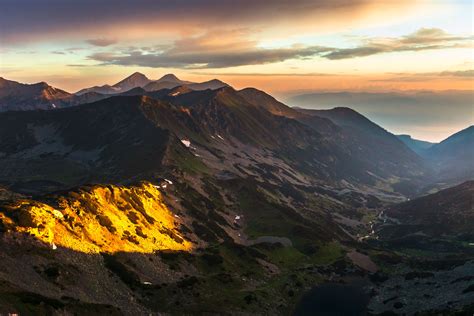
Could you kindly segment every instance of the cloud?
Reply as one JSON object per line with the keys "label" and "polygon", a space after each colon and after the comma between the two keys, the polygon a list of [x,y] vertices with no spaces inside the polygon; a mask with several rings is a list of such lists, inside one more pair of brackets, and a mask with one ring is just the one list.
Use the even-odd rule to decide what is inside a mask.
{"label": "cloud", "polygon": [[85,48],[79,47],[71,47],[69,48],[65,48],[61,50],[59,50],[51,51],[52,54],[61,55],[71,54],[75,54],[75,53],[84,49]]}
{"label": "cloud", "polygon": [[80,51],[85,49],[85,47],[71,47],[64,49],[69,52],[73,52]]}
{"label": "cloud", "polygon": [[447,33],[443,30],[438,28],[421,28],[413,33],[403,37],[399,40],[400,43],[409,44],[431,44],[441,42],[463,40],[467,39],[465,37],[453,36]]}
{"label": "cloud", "polygon": [[107,65],[139,66],[161,68],[205,69],[222,68],[251,65],[257,65],[282,62],[287,60],[296,59],[302,60],[318,57],[332,60],[336,60],[369,56],[378,54],[408,51],[417,51],[463,47],[469,44],[471,37],[452,36],[439,29],[427,29],[423,28],[414,33],[396,38],[374,38],[364,39],[360,46],[352,48],[342,48],[312,45],[306,46],[302,44],[279,48],[262,48],[257,41],[251,39],[251,31],[244,29],[240,29],[228,31],[213,31],[197,36],[184,37],[169,45],[160,45],[144,47],[131,47],[117,48],[112,51],[97,52],[89,55],[88,59]]}
{"label": "cloud", "polygon": [[335,60],[339,59],[343,59],[368,56],[386,52],[386,50],[384,47],[380,47],[362,46],[363,47],[350,48],[346,48],[340,49],[336,48],[332,49],[329,53],[323,55],[324,58]]}
{"label": "cloud", "polygon": [[472,36],[454,36],[447,33],[440,29],[434,28],[422,28],[411,34],[397,38],[376,38],[366,39],[360,46],[353,48],[336,48],[322,57],[333,60],[344,59],[369,56],[377,54],[385,53],[429,50],[468,47],[471,45]]}
{"label": "cloud", "polygon": [[461,77],[474,77],[474,69],[469,69],[471,70],[450,71],[444,71],[439,74],[440,76],[444,76]]}
{"label": "cloud", "polygon": [[391,75],[396,75],[395,77],[384,79],[375,79],[370,81],[379,82],[422,82],[432,80],[445,79],[442,77],[450,77],[454,78],[458,80],[463,78],[468,79],[474,77],[474,69],[467,70],[446,71],[438,72],[413,73],[402,73],[388,74]]}
{"label": "cloud", "polygon": [[112,45],[116,43],[117,43],[117,41],[116,39],[106,38],[99,38],[95,39],[90,39],[85,41],[90,44],[95,46],[104,47]]}
{"label": "cloud", "polygon": [[92,67],[95,65],[80,64],[68,64],[65,66],[72,67]]}
{"label": "cloud", "polygon": [[128,47],[119,51],[99,52],[91,54],[88,59],[99,62],[105,65],[115,65],[172,68],[200,69],[215,68],[223,68],[247,65],[254,65],[280,62],[290,59],[301,59],[313,57],[329,50],[328,48],[320,46],[295,46],[284,48],[267,49],[258,47],[256,42],[245,38],[247,31],[237,30],[225,32],[211,32],[200,36],[180,39],[168,46],[159,45],[152,47]]}
{"label": "cloud", "polygon": [[309,73],[232,73],[224,72],[220,73],[212,72],[194,72],[193,74],[197,75],[212,76],[221,76],[244,77],[320,77],[337,76],[337,74],[327,73],[319,73],[315,72]]}
{"label": "cloud", "polygon": [[170,50],[155,52],[134,51],[126,54],[119,54],[103,52],[90,55],[88,59],[100,62],[105,65],[141,66],[146,67],[169,68],[203,69],[214,68],[223,68],[247,65],[255,65],[281,62],[290,59],[303,59],[317,55],[327,50],[327,48],[316,46],[311,47],[297,48],[262,49],[258,48],[237,52],[202,52],[197,54],[183,51],[177,52]]}
{"label": "cloud", "polygon": [[373,79],[369,81],[374,82],[398,82],[396,83],[403,82],[425,82],[430,81],[435,79],[437,78],[431,77],[424,77],[413,74],[413,75],[402,76],[383,79]]}

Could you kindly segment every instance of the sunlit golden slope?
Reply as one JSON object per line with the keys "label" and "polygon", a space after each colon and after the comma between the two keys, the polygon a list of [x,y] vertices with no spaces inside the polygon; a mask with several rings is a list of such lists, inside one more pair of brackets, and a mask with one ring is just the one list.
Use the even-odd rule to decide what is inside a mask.
{"label": "sunlit golden slope", "polygon": [[89,189],[70,193],[57,199],[58,209],[47,204],[30,200],[21,200],[0,208],[0,221],[7,231],[31,234],[40,240],[50,244],[53,248],[60,246],[87,253],[108,252],[137,252],[148,253],[158,250],[191,250],[191,244],[179,235],[176,229],[173,215],[163,202],[162,196],[158,189],[149,183],[144,183],[139,186],[133,187],[111,186],[95,186]]}

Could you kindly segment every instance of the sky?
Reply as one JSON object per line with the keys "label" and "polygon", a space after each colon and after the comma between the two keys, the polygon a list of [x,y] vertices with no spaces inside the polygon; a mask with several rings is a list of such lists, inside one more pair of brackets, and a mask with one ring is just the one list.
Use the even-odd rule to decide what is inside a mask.
{"label": "sky", "polygon": [[[90,86],[115,83],[137,70],[155,80],[168,72],[186,80],[201,81],[218,78],[239,89],[252,85],[285,100],[292,95],[317,91],[345,91],[379,93],[398,91],[473,91],[474,62],[473,49],[473,6],[470,1],[430,0],[213,0],[136,0],[132,1],[116,0],[0,0],[0,77],[27,83],[45,81],[54,86],[72,92]],[[454,130],[463,128],[466,120],[448,125],[444,130],[431,134],[428,126],[421,131],[408,128],[406,132],[420,138],[438,141]],[[441,119],[457,108],[451,106],[438,113]]]}

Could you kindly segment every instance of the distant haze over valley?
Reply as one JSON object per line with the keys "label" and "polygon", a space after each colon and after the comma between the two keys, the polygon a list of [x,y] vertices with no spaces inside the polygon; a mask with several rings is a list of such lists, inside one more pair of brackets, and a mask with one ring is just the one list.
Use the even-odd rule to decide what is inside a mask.
{"label": "distant haze over valley", "polygon": [[408,134],[414,138],[434,142],[439,142],[461,129],[474,124],[474,91],[445,91],[435,92],[431,91],[413,92],[385,92],[381,93],[371,92],[344,92],[321,92],[307,93],[290,96],[285,99],[288,105],[311,109],[327,109],[340,106],[352,108],[379,124],[394,134]]}

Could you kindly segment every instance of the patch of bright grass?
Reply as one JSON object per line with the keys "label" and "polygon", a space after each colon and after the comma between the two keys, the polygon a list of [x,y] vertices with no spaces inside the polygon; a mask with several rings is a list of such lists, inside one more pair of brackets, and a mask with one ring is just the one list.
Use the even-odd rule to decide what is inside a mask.
{"label": "patch of bright grass", "polygon": [[340,244],[336,242],[332,242],[325,244],[321,245],[317,252],[311,256],[311,262],[318,265],[325,265],[333,263],[344,256],[345,253]]}

